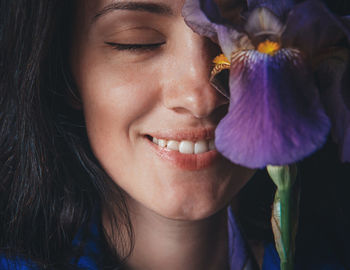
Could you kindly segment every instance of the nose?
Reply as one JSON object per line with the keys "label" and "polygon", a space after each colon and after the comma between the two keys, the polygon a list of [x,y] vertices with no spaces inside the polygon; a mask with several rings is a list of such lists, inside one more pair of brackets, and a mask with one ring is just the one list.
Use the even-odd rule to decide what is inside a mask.
{"label": "nose", "polygon": [[182,37],[172,49],[173,51],[172,57],[167,66],[166,71],[167,75],[162,85],[162,96],[165,107],[178,113],[191,115],[196,118],[205,118],[209,116],[221,105],[228,103],[228,100],[215,90],[211,85],[209,81],[212,58],[215,54],[213,47],[209,41],[192,32],[193,31],[189,29],[183,32]]}

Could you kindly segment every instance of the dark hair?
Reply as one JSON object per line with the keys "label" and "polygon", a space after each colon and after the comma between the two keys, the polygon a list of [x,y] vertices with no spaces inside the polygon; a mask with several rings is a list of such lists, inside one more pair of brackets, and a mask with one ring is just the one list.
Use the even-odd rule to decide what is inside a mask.
{"label": "dark hair", "polygon": [[[74,254],[79,255],[82,249],[73,249],[72,242],[79,229],[91,220],[94,215],[100,215],[101,204],[116,227],[115,233],[124,225],[128,235],[127,239],[120,237],[120,243],[124,245],[127,256],[132,240],[132,231],[122,191],[114,183],[104,171],[92,153],[85,130],[84,118],[81,111],[70,105],[67,97],[74,98],[75,92],[74,82],[71,77],[68,57],[71,42],[70,35],[75,6],[73,0],[2,0],[0,4],[0,173],[0,254],[10,257],[22,256],[33,261],[43,268],[56,269],[71,269],[70,263]],[[331,181],[339,181],[339,185],[330,184],[329,180],[333,175],[324,174],[319,165],[319,160],[312,157],[305,161],[302,167],[303,175],[309,181],[303,181],[304,199],[301,215],[305,225],[315,216],[319,218],[330,213],[338,222],[328,222],[339,231],[350,225],[348,216],[340,210],[347,208],[347,194],[340,187],[345,184],[340,179],[342,166],[331,160],[322,160],[323,164],[327,164],[338,173],[337,178]],[[239,216],[246,233],[251,239],[271,239],[271,230],[269,224],[270,210],[274,187],[262,170],[241,192]],[[315,193],[323,194],[331,203],[322,205],[325,212],[315,210]],[[110,246],[110,238],[103,232],[106,249],[111,258],[118,258]],[[317,171],[322,172],[315,177]],[[313,213],[311,219],[308,213]]]}
{"label": "dark hair", "polygon": [[[0,12],[0,178],[0,253],[10,257],[22,256],[33,261],[43,268],[58,269],[68,269],[72,256],[81,251],[72,249],[72,240],[83,224],[89,222],[95,211],[101,216],[99,205],[103,205],[106,212],[120,226],[124,224],[130,239],[132,234],[122,193],[101,167],[91,152],[85,130],[84,119],[80,110],[75,110],[67,101],[67,96],[71,96],[74,89],[69,70],[68,56],[75,1],[66,0],[39,1],[35,0],[19,0],[15,1],[1,1]],[[120,239],[128,248],[128,243]]]}

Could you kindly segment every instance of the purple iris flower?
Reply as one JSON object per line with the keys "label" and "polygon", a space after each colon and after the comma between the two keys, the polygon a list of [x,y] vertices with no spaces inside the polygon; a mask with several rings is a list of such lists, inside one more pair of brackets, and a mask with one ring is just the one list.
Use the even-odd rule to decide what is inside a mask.
{"label": "purple iris flower", "polygon": [[285,165],[299,161],[323,146],[331,130],[333,139],[339,144],[341,161],[350,161],[350,65],[348,48],[350,37],[350,17],[341,17],[332,13],[322,1],[314,0],[298,1],[284,0],[186,0],[182,12],[186,22],[196,33],[209,38],[219,45],[229,64],[229,79],[227,92],[218,84],[213,80],[213,85],[230,99],[229,111],[218,125],[216,132],[216,147],[225,156],[233,162],[251,168],[262,168],[268,165]]}

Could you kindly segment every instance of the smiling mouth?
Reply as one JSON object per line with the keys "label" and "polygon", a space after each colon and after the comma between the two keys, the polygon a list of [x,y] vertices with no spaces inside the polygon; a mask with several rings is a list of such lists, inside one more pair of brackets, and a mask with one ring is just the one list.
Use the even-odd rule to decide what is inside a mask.
{"label": "smiling mouth", "polygon": [[146,135],[145,137],[154,144],[160,146],[158,147],[163,148],[172,151],[176,151],[182,154],[200,154],[208,152],[214,150],[216,150],[215,146],[214,139],[204,139],[196,141],[182,140],[181,141],[173,140],[159,139],[150,135]]}

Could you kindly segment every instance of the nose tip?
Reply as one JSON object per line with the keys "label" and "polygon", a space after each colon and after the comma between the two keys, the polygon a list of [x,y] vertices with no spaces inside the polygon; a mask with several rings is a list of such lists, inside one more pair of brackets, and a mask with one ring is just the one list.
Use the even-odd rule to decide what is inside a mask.
{"label": "nose tip", "polygon": [[196,118],[200,119],[208,117],[219,107],[228,103],[228,100],[214,89],[210,84],[208,80],[207,82],[199,83],[197,81],[197,86],[191,85],[193,86],[184,87],[177,91],[172,91],[172,95],[166,98],[166,107],[178,113],[188,114]]}
{"label": "nose tip", "polygon": [[[211,116],[215,111],[215,110],[223,105],[228,104],[228,100],[222,96],[218,94],[216,98],[211,100],[206,100],[209,102],[204,102],[204,106],[197,106],[194,104],[198,104],[199,102],[203,102],[203,99],[200,100],[196,102],[197,101],[193,101],[194,107],[193,105],[194,108],[191,113],[195,118],[202,119]],[[214,89],[213,92],[215,91]]]}
{"label": "nose tip", "polygon": [[209,85],[204,87],[195,89],[183,89],[187,92],[184,95],[185,97],[182,102],[182,106],[183,110],[194,116],[196,118],[205,118],[209,116],[219,107],[223,105],[228,103],[228,100],[217,92],[214,88]]}

